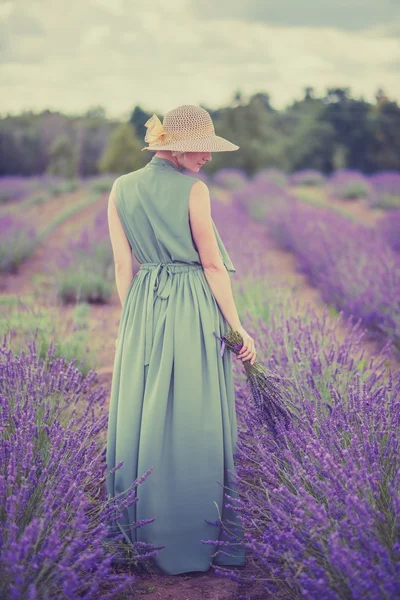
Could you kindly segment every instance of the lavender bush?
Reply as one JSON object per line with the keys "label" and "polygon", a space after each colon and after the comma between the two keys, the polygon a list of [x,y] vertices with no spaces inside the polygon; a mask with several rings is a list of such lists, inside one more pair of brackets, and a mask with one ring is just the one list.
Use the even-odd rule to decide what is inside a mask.
{"label": "lavender bush", "polygon": [[11,215],[0,216],[0,273],[13,273],[17,272],[19,266],[25,259],[31,255],[38,241],[38,234],[36,229],[30,225],[28,226],[24,219]]}
{"label": "lavender bush", "polygon": [[389,245],[394,251],[400,253],[400,209],[396,209],[391,211],[379,220],[377,224],[377,229],[383,238]]}
{"label": "lavender bush", "polygon": [[369,182],[376,193],[371,197],[369,202],[372,207],[376,207],[384,209],[393,209],[400,208],[400,173],[388,171],[375,174],[369,177]]}
{"label": "lavender bush", "polygon": [[[63,358],[54,359],[51,347],[46,361],[37,359],[35,340],[18,356],[11,352],[5,339],[0,351],[0,517],[1,525],[0,548],[0,597],[5,600],[61,599],[68,600],[120,599],[123,591],[133,592],[136,586],[134,575],[114,573],[112,566],[122,550],[122,537],[111,533],[122,510],[136,502],[136,489],[150,474],[151,468],[120,496],[108,500],[105,485],[106,470],[104,440],[108,416],[105,406],[107,396],[105,388],[95,388],[96,373],[90,372],[84,380],[72,361],[69,365]],[[158,551],[148,544],[132,546],[131,565],[142,565]],[[138,528],[155,519],[134,523]]]}
{"label": "lavender bush", "polygon": [[14,353],[20,353],[22,349],[26,347],[26,340],[35,335],[37,350],[37,354],[40,359],[46,360],[50,347],[56,345],[56,349],[53,350],[53,357],[62,357],[69,361],[76,359],[80,362],[77,367],[85,377],[96,365],[95,361],[96,357],[92,350],[89,329],[90,306],[84,303],[78,304],[70,315],[66,315],[63,306],[46,305],[44,308],[37,300],[37,294],[33,293],[31,297],[8,296],[0,297],[0,340],[5,335],[9,336],[11,347]]}
{"label": "lavender bush", "polygon": [[345,200],[349,200],[361,198],[366,199],[370,198],[373,194],[373,189],[368,180],[361,172],[345,169],[344,169],[343,170],[339,170],[329,177],[327,184],[327,190],[329,195],[333,197],[338,197]]}
{"label": "lavender bush", "polygon": [[[245,545],[252,556],[252,565],[271,596],[284,589],[291,598],[363,599],[370,600],[395,597],[400,584],[400,533],[398,527],[400,515],[400,490],[399,417],[398,398],[400,391],[399,377],[386,383],[379,382],[379,368],[371,369],[368,378],[364,367],[364,383],[357,371],[358,366],[350,353],[354,331],[343,346],[337,343],[329,347],[319,341],[327,328],[315,317],[305,325],[304,318],[284,320],[276,310],[269,325],[256,324],[262,340],[269,339],[269,361],[285,376],[294,368],[299,420],[281,439],[280,448],[264,428],[257,428],[254,409],[249,398],[244,404],[241,420],[246,426],[240,430],[238,448],[238,481],[241,493],[233,503],[240,515],[245,532]],[[301,364],[294,365],[295,356]]]}
{"label": "lavender bush", "polygon": [[44,197],[52,196],[67,192],[74,191],[78,186],[78,182],[76,179],[72,180],[66,180],[58,176],[44,174],[35,177],[7,176],[0,177],[0,205],[24,201],[25,199],[34,194],[44,194]]}
{"label": "lavender bush", "polygon": [[217,171],[214,175],[212,181],[214,184],[223,187],[227,189],[237,189],[242,187],[248,180],[246,175],[243,171],[239,169],[227,168],[222,168]]}
{"label": "lavender bush", "polygon": [[269,182],[279,186],[280,187],[285,187],[288,182],[288,177],[285,172],[279,169],[271,168],[265,169],[259,171],[252,177],[251,181],[255,184],[259,183],[263,181]]}
{"label": "lavender bush", "polygon": [[319,186],[323,186],[326,179],[324,175],[320,172],[316,170],[312,169],[304,169],[291,174],[288,182],[290,185],[297,186],[313,186],[311,187]]}
{"label": "lavender bush", "polygon": [[[90,194],[83,194],[84,199],[80,201],[80,193],[73,198],[73,202],[60,212],[43,226],[41,219],[42,214],[37,211],[33,218],[37,220],[39,229],[31,224],[27,225],[28,217],[32,223],[32,215],[23,218],[16,214],[17,210],[21,213],[21,205],[14,205],[14,210],[10,214],[0,215],[0,272],[12,273],[17,271],[20,264],[31,255],[39,242],[41,243],[60,225],[67,219],[79,212],[91,204],[99,200],[99,194],[92,191]],[[26,209],[26,202],[22,207]]]}
{"label": "lavender bush", "polygon": [[103,207],[96,217],[91,228],[85,228],[77,239],[69,242],[68,246],[60,249],[57,259],[59,269],[54,278],[54,284],[57,288],[59,298],[63,303],[74,302],[84,302],[99,303],[108,302],[113,292],[114,284],[113,254],[108,232],[107,213]]}
{"label": "lavender bush", "polygon": [[255,220],[264,221],[270,210],[270,206],[280,205],[286,201],[287,195],[286,191],[278,185],[265,180],[259,181],[251,181],[246,185],[239,189],[232,192],[232,196],[233,204],[243,209]]}
{"label": "lavender bush", "polygon": [[[400,414],[399,410],[400,374],[392,374],[385,369],[391,350],[390,341],[374,359],[366,359],[363,344],[366,333],[361,321],[340,313],[336,321],[328,320],[328,306],[319,315],[310,306],[305,310],[290,292],[270,285],[268,267],[264,267],[259,278],[247,283],[238,299],[238,307],[243,315],[246,329],[255,336],[260,363],[291,381],[292,397],[297,406],[298,419],[295,426],[281,438],[283,446],[276,444],[265,428],[259,426],[253,401],[246,386],[241,364],[234,363],[236,373],[239,438],[237,455],[239,498],[230,500],[238,512],[245,531],[244,543],[249,557],[246,571],[239,574],[217,568],[217,574],[242,582],[257,580],[264,588],[265,597],[343,600],[395,598],[400,585],[400,495]],[[246,213],[247,206],[235,204],[228,217],[221,206],[214,213],[215,219],[227,224],[226,229],[221,229],[237,269],[246,273],[256,255],[262,256],[265,244],[257,224],[249,223]],[[252,239],[251,251],[245,256],[233,242],[239,228],[244,239]],[[343,325],[347,333],[341,342]]]}
{"label": "lavender bush", "polygon": [[37,189],[37,181],[30,178],[26,178],[18,176],[4,176],[0,178],[0,205],[20,201]]}
{"label": "lavender bush", "polygon": [[266,194],[260,210],[260,194],[254,194],[250,191],[242,190],[234,195],[234,201],[246,207],[254,203],[256,207],[252,212],[259,210],[272,236],[284,249],[294,252],[298,259],[299,269],[308,276],[310,282],[320,289],[324,300],[337,308],[362,319],[365,326],[381,335],[389,337],[400,348],[400,256],[389,247],[378,231],[354,222],[331,210],[306,204],[288,195],[283,195],[277,200]]}

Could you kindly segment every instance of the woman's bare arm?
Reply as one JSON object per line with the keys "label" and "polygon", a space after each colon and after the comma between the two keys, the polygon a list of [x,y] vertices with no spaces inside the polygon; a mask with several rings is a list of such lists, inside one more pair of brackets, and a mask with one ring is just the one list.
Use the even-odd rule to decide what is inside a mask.
{"label": "woman's bare arm", "polygon": [[222,260],[212,224],[210,195],[208,188],[204,182],[198,181],[192,186],[189,201],[189,216],[192,235],[198,251],[204,271],[204,273],[221,311],[226,320],[232,329],[237,330],[241,327],[240,320],[234,300],[229,274]]}
{"label": "woman's bare arm", "polygon": [[109,199],[107,212],[110,237],[112,246],[115,270],[115,276],[117,289],[120,300],[122,306],[126,297],[127,293],[132,282],[133,274],[133,261],[132,250],[120,220],[117,209],[115,192],[115,182],[114,182]]}

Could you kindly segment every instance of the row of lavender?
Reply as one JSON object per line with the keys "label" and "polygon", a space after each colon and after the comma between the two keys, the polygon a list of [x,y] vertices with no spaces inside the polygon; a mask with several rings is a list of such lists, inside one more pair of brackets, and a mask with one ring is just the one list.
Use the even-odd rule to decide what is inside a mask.
{"label": "row of lavender", "polygon": [[304,186],[320,187],[325,196],[333,199],[338,198],[346,200],[359,199],[366,201],[371,208],[391,209],[377,221],[377,227],[382,236],[396,252],[400,252],[400,172],[384,172],[367,177],[357,171],[343,170],[337,171],[329,177],[323,176],[319,171],[311,170],[303,170],[288,176],[283,172],[277,169],[264,169],[250,179],[246,177],[243,171],[235,169],[222,169],[211,179],[207,177],[207,183],[213,183],[225,189],[238,190],[252,183],[252,189],[270,184],[276,185],[290,192],[294,189]]}
{"label": "row of lavender", "polygon": [[44,175],[33,177],[11,176],[4,176],[0,178],[0,206],[4,205],[8,206],[14,203],[21,203],[29,197],[35,195],[57,195],[68,191],[72,191],[76,189],[78,185],[78,180],[66,180],[59,176],[51,175]]}
{"label": "row of lavender", "polygon": [[[4,600],[68,600],[117,599],[124,590],[133,592],[136,587],[134,576],[114,573],[112,558],[118,555],[121,538],[111,534],[114,522],[124,507],[135,503],[136,486],[146,479],[149,473],[143,474],[125,494],[111,502],[107,499],[104,491],[106,472],[105,468],[104,435],[108,417],[106,406],[107,394],[105,388],[95,388],[96,373],[91,370],[84,379],[76,366],[76,359],[69,363],[62,357],[55,357],[55,348],[52,344],[45,359],[38,358],[36,339],[30,339],[20,356],[12,353],[6,336],[0,351],[0,509],[1,532],[0,539],[0,597]],[[137,546],[131,554],[132,566],[147,558],[144,548]]]}
{"label": "row of lavender", "polygon": [[[60,210],[53,222],[44,224],[44,219],[46,212],[46,201],[58,195],[72,191],[62,186],[62,181],[55,191],[53,179],[42,181],[43,186],[47,185],[46,194],[44,198],[37,196],[20,196],[21,203],[12,205],[18,210],[11,211],[4,207],[0,214],[0,273],[16,273],[22,263],[31,257],[36,248],[52,230],[64,220],[94,201],[98,198],[100,194],[110,189],[110,180],[99,179],[89,182],[89,188],[83,188],[78,197],[73,203],[65,203],[60,198]],[[30,204],[45,203],[40,211],[36,211],[34,220],[27,209],[26,199]],[[27,193],[27,186],[16,188],[15,192]],[[21,198],[25,197],[25,203]],[[16,201],[17,196],[13,199]]]}
{"label": "row of lavender", "polygon": [[296,254],[300,270],[307,275],[310,281],[320,289],[324,300],[337,308],[362,319],[366,326],[391,339],[400,347],[400,255],[395,251],[398,247],[398,235],[388,239],[384,227],[368,228],[356,223],[329,209],[312,206],[297,199],[280,187],[267,182],[253,182],[233,192],[233,201],[266,224],[270,233],[281,247]]}
{"label": "row of lavender", "polygon": [[[237,300],[244,325],[256,339],[259,361],[285,377],[298,413],[293,425],[277,446],[257,422],[240,361],[234,361],[239,420],[238,467],[239,499],[236,506],[246,532],[244,543],[248,553],[249,573],[275,597],[341,600],[394,598],[400,585],[400,451],[399,373],[389,378],[382,365],[390,348],[386,347],[375,361],[365,361],[361,326],[349,324],[349,337],[339,343],[336,325],[329,324],[326,312],[320,317],[310,309],[304,312],[282,288],[271,287],[269,273],[262,260],[266,247],[264,225],[250,220],[244,207],[214,202],[213,214],[239,275]],[[0,596],[6,600],[50,598],[81,599],[120,598],[123,590],[135,597],[135,579],[127,574],[114,574],[110,559],[118,555],[117,538],[110,537],[108,528],[122,509],[136,501],[134,489],[152,474],[150,470],[111,506],[105,495],[105,472],[104,449],[107,414],[104,390],[93,391],[94,373],[83,380],[73,362],[69,365],[49,352],[48,361],[39,361],[33,344],[20,356],[13,356],[5,342],[0,350],[0,512],[2,516],[2,535],[0,539]],[[131,557],[135,573],[156,550],[137,546]],[[238,574],[216,571],[236,579]],[[149,522],[133,523],[133,527],[146,526]],[[237,239],[250,241],[237,246]],[[247,570],[240,575],[245,580]]]}
{"label": "row of lavender", "polygon": [[[12,176],[6,176],[0,177],[0,208],[8,208],[17,204],[22,205],[28,200],[33,202],[39,198],[45,198],[59,195],[76,190],[80,186],[88,184],[108,186],[109,188],[111,175],[103,177],[99,176],[82,179],[66,179],[60,176],[46,174],[32,177]],[[101,188],[96,191],[103,191]]]}
{"label": "row of lavender", "polygon": [[[245,529],[245,544],[248,552],[251,577],[263,583],[268,597],[342,600],[396,598],[400,587],[400,371],[392,375],[384,366],[391,350],[389,341],[375,359],[366,359],[363,344],[366,332],[358,321],[341,313],[337,320],[329,319],[327,307],[320,317],[313,309],[300,306],[290,289],[270,285],[269,272],[261,261],[266,245],[264,224],[249,221],[246,208],[236,202],[230,210],[216,203],[213,208],[215,219],[223,225],[223,236],[239,274],[250,274],[250,279],[243,283],[244,296],[240,308],[243,324],[255,337],[260,362],[282,377],[296,407],[290,427],[276,440],[270,435],[268,427],[257,425],[258,415],[239,361],[235,361],[239,418],[238,471],[239,501],[234,501]],[[346,326],[347,336],[340,342],[341,323]],[[237,581],[237,572],[229,575]],[[247,580],[245,572],[238,580]],[[249,241],[238,245],[237,239]]]}
{"label": "row of lavender", "polygon": [[[338,171],[329,178],[325,178],[320,172],[308,170],[295,173],[290,176],[276,169],[267,169],[260,172],[249,181],[254,186],[272,183],[280,187],[304,185],[325,185],[328,194],[344,198],[364,198],[373,206],[379,206],[393,209],[387,217],[381,220],[381,229],[395,250],[399,249],[400,241],[398,233],[400,221],[400,173],[379,173],[368,178],[356,171]],[[34,223],[28,223],[22,214],[18,214],[15,210],[11,213],[3,210],[3,214],[0,213],[0,272],[7,273],[16,272],[20,264],[30,256],[39,242],[39,232]],[[25,207],[25,200],[44,200],[31,195],[34,191],[45,190],[47,196],[62,193],[69,190],[66,185],[74,184],[76,189],[76,182],[62,182],[58,178],[45,177],[32,180],[20,178],[1,178],[0,183],[0,201],[12,204],[14,208]],[[197,174],[211,183],[230,188],[239,188],[249,183],[243,172],[232,169],[222,169],[211,180],[204,174]],[[110,188],[110,179],[95,178],[92,182],[92,189],[99,192]],[[100,299],[108,294],[99,293]],[[81,297],[85,298],[84,290]]]}
{"label": "row of lavender", "polygon": [[110,301],[115,285],[115,277],[113,256],[109,233],[107,215],[107,197],[104,206],[100,208],[91,225],[83,228],[81,232],[65,246],[58,249],[56,260],[57,269],[53,274],[53,280],[58,299],[65,303],[85,302],[94,303],[106,303]]}
{"label": "row of lavender", "polygon": [[[310,169],[299,171],[289,175],[278,169],[266,169],[261,170],[250,179],[254,182],[266,180],[281,186],[324,186],[328,195],[345,199],[351,199],[358,198],[366,200],[370,205],[388,209],[400,208],[400,173],[392,171],[377,173],[369,176],[355,170],[341,169],[327,176],[318,171]],[[64,180],[59,177],[47,175],[31,178],[15,177],[0,177],[0,205],[9,205],[21,202],[34,194],[56,195],[77,189],[79,184],[91,182],[95,185],[103,181],[107,187],[114,176],[88,178],[81,182],[77,180]],[[224,168],[215,173],[212,179],[203,173],[195,174],[219,185],[230,187],[235,187],[249,181],[242,170]]]}
{"label": "row of lavender", "polygon": [[347,200],[360,199],[366,202],[370,206],[385,209],[400,209],[400,173],[391,171],[378,173],[368,176],[358,171],[345,169],[337,170],[327,177],[318,171],[309,169],[300,171],[289,175],[278,169],[262,169],[251,178],[246,177],[243,171],[235,169],[222,169],[214,175],[212,181],[218,185],[230,188],[236,188],[251,182],[255,184],[265,181],[273,183],[281,187],[294,186],[310,186],[323,188],[328,196],[334,198],[339,198]]}

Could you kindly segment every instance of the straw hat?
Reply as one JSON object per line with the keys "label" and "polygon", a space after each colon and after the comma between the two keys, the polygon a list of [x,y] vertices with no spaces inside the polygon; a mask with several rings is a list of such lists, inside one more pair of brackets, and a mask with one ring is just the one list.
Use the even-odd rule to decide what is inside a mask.
{"label": "straw hat", "polygon": [[214,126],[210,115],[205,109],[192,105],[182,105],[166,113],[162,124],[155,113],[145,124],[147,131],[144,139],[149,145],[141,149],[150,151],[165,150],[172,150],[186,152],[220,152],[236,150],[240,147],[215,134]]}

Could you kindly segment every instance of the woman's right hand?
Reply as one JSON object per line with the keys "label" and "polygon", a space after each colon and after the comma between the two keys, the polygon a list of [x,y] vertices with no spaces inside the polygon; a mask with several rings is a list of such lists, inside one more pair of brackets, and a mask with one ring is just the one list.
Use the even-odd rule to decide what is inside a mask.
{"label": "woman's right hand", "polygon": [[241,328],[235,330],[240,334],[243,339],[243,345],[237,357],[243,361],[250,360],[250,364],[253,365],[256,360],[256,355],[255,344],[254,340],[247,332],[243,327],[239,327]]}

